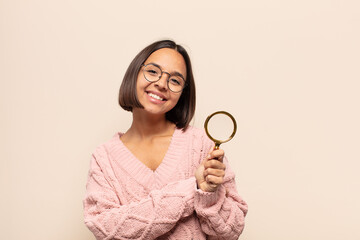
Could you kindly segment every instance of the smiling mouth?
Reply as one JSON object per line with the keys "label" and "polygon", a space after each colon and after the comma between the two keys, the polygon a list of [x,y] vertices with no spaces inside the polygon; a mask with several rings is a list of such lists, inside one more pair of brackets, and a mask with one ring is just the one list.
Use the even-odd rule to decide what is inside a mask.
{"label": "smiling mouth", "polygon": [[150,92],[146,93],[151,97],[158,100],[162,101],[166,101],[166,99],[164,99],[157,95],[153,93],[148,93]]}

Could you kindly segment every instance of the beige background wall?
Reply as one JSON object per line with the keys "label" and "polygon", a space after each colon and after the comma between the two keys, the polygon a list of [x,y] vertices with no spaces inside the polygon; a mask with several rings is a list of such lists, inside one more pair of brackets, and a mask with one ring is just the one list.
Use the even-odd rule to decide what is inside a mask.
{"label": "beige background wall", "polygon": [[223,146],[237,175],[238,189],[249,205],[246,230],[240,239],[253,240],[327,240],[360,239],[359,225],[360,221],[360,153],[359,74],[360,58],[360,1],[301,0],[210,1],[119,1],[68,0],[58,1],[34,0],[0,0],[0,53],[1,155],[0,166],[1,192],[0,213],[1,239],[56,240],[79,240],[94,239],[82,222],[82,205],[90,155],[96,146],[108,139],[117,131],[127,131],[132,116],[117,106],[117,92],[127,66],[138,51],[155,40],[170,38],[186,46],[192,58],[198,90],[197,110],[194,125],[201,127],[206,116],[216,110],[223,109],[232,112],[239,122],[239,129],[235,139]]}

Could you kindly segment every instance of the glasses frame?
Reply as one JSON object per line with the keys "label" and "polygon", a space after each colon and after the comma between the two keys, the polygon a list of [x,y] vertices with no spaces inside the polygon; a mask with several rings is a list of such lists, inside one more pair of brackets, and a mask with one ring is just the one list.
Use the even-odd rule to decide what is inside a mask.
{"label": "glasses frame", "polygon": [[[162,78],[163,74],[164,73],[168,75],[169,77],[167,79],[167,86],[169,90],[175,93],[177,93],[182,92],[187,85],[187,81],[181,76],[178,76],[183,79],[184,83],[184,85],[180,91],[174,91],[170,88],[169,83],[171,76],[174,76],[169,73],[165,71],[164,71],[158,66],[152,63],[147,63],[149,64],[144,64],[140,65],[144,68],[142,70],[144,78],[149,82],[153,83],[157,82]],[[158,80],[154,81],[151,81],[146,78],[145,73],[145,67],[149,66],[150,65],[151,65],[160,69],[161,73],[161,74]]]}

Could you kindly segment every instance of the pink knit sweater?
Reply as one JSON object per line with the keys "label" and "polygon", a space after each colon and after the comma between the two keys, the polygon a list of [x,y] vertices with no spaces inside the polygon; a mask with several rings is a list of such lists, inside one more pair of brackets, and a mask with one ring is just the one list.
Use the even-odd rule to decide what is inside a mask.
{"label": "pink knit sweater", "polygon": [[214,144],[208,139],[203,130],[190,127],[184,132],[179,129],[175,130],[168,150],[162,162],[154,172],[148,168],[133,155],[123,144],[120,139],[121,133],[116,134],[111,140],[97,148],[92,156],[88,179],[86,196],[84,200],[84,207],[85,223],[98,239],[175,239],[179,240],[196,239],[223,239],[230,240],[238,238],[244,227],[244,220],[247,210],[247,205],[237,193],[234,178],[234,173],[230,170],[226,157],[224,161],[227,166],[225,181],[214,193],[204,192],[198,189],[194,175],[195,171],[200,163],[205,158]]}

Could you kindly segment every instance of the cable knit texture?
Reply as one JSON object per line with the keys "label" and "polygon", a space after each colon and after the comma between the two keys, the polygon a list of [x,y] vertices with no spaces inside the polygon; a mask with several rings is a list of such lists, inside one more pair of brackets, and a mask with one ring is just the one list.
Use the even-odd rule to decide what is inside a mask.
{"label": "cable knit texture", "polygon": [[111,140],[97,148],[92,156],[88,178],[86,196],[84,200],[84,209],[85,223],[98,239],[144,239],[148,240],[155,239],[179,239],[183,240],[192,239],[224,239],[229,240],[238,239],[244,227],[244,218],[247,212],[247,205],[237,193],[234,178],[234,174],[230,169],[225,156],[224,161],[227,166],[224,182],[214,193],[204,192],[197,189],[194,174],[198,166],[207,155],[214,144],[209,140],[204,131],[190,126],[186,131],[176,129],[165,157],[157,169],[153,171],[147,167],[128,150],[120,140],[122,133],[117,133]]}

